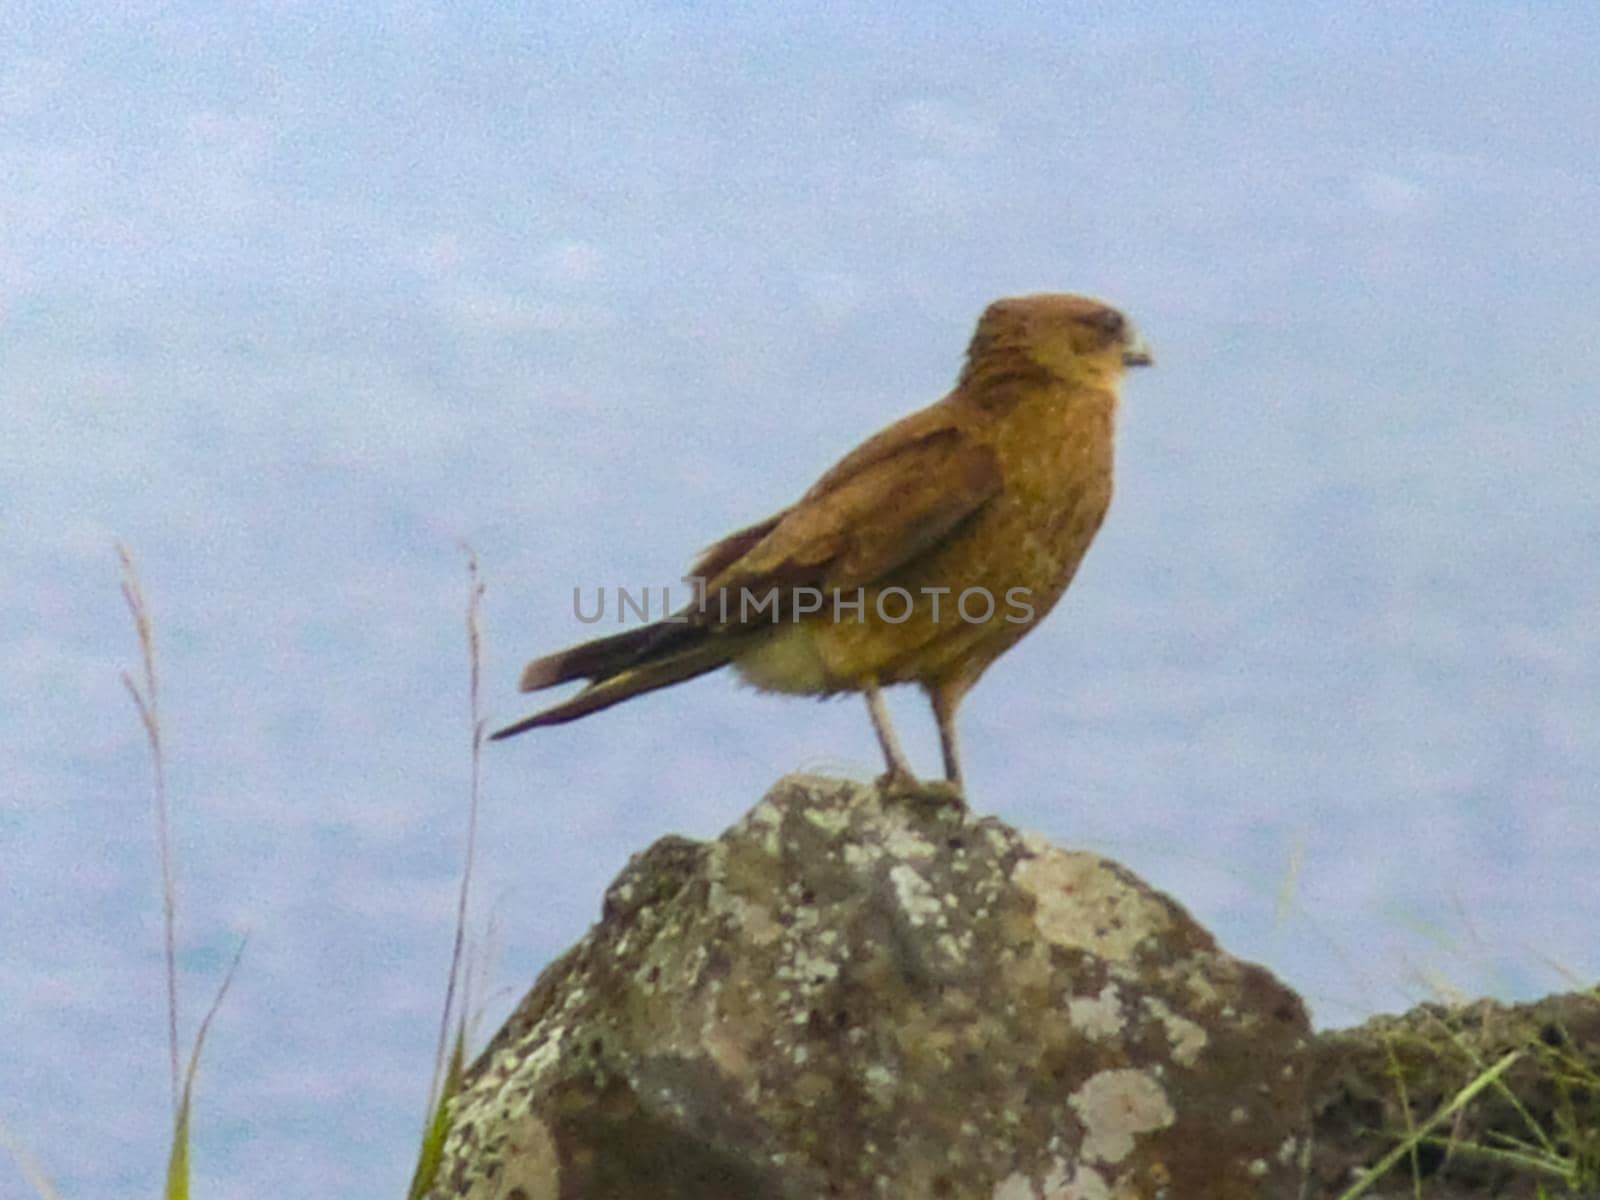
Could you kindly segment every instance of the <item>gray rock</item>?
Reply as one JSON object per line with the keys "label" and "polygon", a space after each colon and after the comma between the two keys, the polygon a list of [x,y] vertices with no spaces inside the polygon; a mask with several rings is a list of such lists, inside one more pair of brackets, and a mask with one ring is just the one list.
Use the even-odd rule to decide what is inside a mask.
{"label": "gray rock", "polygon": [[[1365,1200],[1536,1200],[1540,1196],[1600,1197],[1600,988],[1516,1006],[1483,1000],[1456,1006],[1424,1003],[1399,1016],[1378,1016],[1353,1029],[1324,1032],[1314,1039],[1310,1059],[1310,1103],[1316,1132],[1306,1195],[1313,1200],[1334,1200],[1419,1124],[1448,1104],[1488,1066],[1513,1051],[1519,1058],[1495,1086],[1480,1093],[1366,1192]],[[1566,1168],[1564,1180],[1536,1167],[1534,1159]]]}
{"label": "gray rock", "polygon": [[1180,907],[1107,859],[1055,847],[929,794],[887,798],[870,785],[792,776],[712,844],[667,837],[633,860],[607,893],[601,922],[546,972],[474,1066],[459,1097],[435,1196],[484,1200],[725,1200],[912,1197],[940,1200],[1112,1200],[1298,1196],[1307,1129],[1304,1060],[1310,1029],[1300,1000],[1261,968],[1229,957]]}

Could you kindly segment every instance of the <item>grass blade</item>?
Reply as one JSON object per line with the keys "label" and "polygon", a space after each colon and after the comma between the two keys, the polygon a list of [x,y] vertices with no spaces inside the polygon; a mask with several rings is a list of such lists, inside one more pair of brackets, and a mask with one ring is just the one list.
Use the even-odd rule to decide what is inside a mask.
{"label": "grass blade", "polygon": [[230,987],[243,954],[246,941],[242,939],[222,982],[200,1024],[185,1072],[175,1122],[164,1194],[165,1200],[190,1200],[190,1161],[189,1138],[191,1104],[195,1080],[209,1029]]}
{"label": "grass blade", "polygon": [[1523,1050],[1512,1050],[1461,1089],[1457,1094],[1404,1139],[1377,1163],[1362,1174],[1352,1186],[1339,1195],[1338,1200],[1356,1200],[1392,1169],[1394,1165],[1412,1153],[1417,1145],[1439,1125],[1456,1114],[1487,1088],[1491,1086],[1525,1054]]}

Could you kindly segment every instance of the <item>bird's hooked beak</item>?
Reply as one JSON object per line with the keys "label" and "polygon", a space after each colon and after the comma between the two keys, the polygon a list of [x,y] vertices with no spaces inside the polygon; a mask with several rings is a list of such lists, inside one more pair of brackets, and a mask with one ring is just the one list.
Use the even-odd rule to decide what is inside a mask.
{"label": "bird's hooked beak", "polygon": [[1145,366],[1153,365],[1153,355],[1148,345],[1136,329],[1130,324],[1126,330],[1123,342],[1124,346],[1122,360],[1124,367]]}

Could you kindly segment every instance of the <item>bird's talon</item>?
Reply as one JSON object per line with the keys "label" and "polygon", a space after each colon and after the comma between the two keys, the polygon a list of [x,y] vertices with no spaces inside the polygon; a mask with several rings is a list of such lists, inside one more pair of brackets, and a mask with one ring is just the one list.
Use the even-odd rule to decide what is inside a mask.
{"label": "bird's talon", "polygon": [[959,784],[941,780],[922,780],[909,773],[892,771],[879,776],[876,783],[880,793],[888,799],[965,807],[964,791]]}
{"label": "bird's talon", "polygon": [[927,781],[920,785],[919,798],[934,804],[951,806],[962,809],[966,807],[964,791],[962,784],[947,780]]}
{"label": "bird's talon", "polygon": [[878,777],[875,782],[879,790],[887,795],[894,796],[906,795],[920,790],[922,785],[916,777],[906,772],[892,770]]}

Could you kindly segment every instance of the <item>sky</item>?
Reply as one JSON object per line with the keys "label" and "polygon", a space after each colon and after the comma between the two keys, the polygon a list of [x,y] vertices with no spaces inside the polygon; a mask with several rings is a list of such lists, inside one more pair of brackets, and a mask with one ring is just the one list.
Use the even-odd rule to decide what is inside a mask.
{"label": "sky", "polygon": [[[0,1124],[69,1195],[155,1194],[165,1161],[168,1107],[160,896],[145,738],[120,676],[139,662],[114,546],[134,553],[153,615],[178,884],[182,1020],[188,1037],[242,937],[245,956],[208,1041],[195,1114],[196,1195],[397,1194],[406,1186],[429,1081],[471,790],[467,557],[483,579],[483,718],[522,716],[521,663],[596,632],[573,616],[573,591],[674,585],[700,547],[787,504],[857,441],[949,388],[977,314],[994,297],[1050,289],[1104,296],[1139,323],[1158,360],[1126,385],[1113,512],[1065,601],[966,701],[961,728],[973,807],[1125,863],[1187,907],[1230,951],[1273,968],[1330,1028],[1441,995],[1525,999],[1594,982],[1600,678],[1600,11],[1589,5],[1321,5],[1226,13],[1207,5],[643,6],[20,4],[0,12],[0,730]],[[712,838],[796,769],[870,778],[881,768],[862,704],[760,697],[720,674],[485,751],[472,929],[484,1039],[554,956],[583,933],[626,858],[669,832]],[[913,760],[933,774],[938,742],[919,696],[891,697]],[[21,1173],[0,1157],[0,1197],[30,1195]]]}

